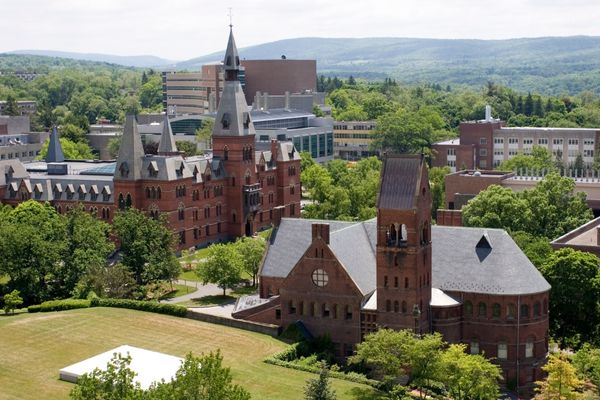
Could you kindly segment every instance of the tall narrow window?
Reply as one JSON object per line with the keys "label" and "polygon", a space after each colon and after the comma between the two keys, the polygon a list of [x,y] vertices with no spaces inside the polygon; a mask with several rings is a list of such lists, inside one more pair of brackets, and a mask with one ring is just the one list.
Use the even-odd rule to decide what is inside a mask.
{"label": "tall narrow window", "polygon": [[508,357],[508,353],[507,344],[504,342],[500,342],[499,344],[498,342],[497,353],[497,358],[501,360],[506,360]]}

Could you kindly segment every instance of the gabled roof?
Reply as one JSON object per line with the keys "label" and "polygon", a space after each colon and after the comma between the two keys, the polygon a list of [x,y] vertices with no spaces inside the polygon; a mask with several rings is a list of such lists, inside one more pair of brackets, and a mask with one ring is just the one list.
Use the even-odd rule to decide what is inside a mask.
{"label": "gabled roof", "polygon": [[330,248],[364,296],[375,289],[375,276],[374,272],[375,258],[374,247],[375,249],[374,235],[368,235],[368,230],[375,230],[375,221],[358,222],[325,221],[290,218],[284,218],[274,234],[262,267],[261,275],[273,277],[286,277],[300,259],[312,242],[311,228],[313,223],[324,222],[330,224]]}
{"label": "gabled roof", "polygon": [[424,162],[423,158],[419,155],[396,155],[392,154],[385,157],[381,176],[381,183],[377,201],[377,208],[384,209],[406,210],[415,207],[415,198],[418,193],[418,187],[420,183],[422,170]]}

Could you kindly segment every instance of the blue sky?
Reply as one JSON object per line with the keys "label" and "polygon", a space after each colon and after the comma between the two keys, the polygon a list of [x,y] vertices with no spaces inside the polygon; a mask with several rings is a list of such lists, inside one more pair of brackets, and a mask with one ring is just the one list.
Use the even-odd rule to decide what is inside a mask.
{"label": "blue sky", "polygon": [[584,35],[600,35],[600,1],[596,0],[373,0],[127,0],[0,0],[0,52],[21,49],[38,49],[130,55],[149,54],[176,60],[183,60],[225,49],[227,36],[228,6],[233,8],[233,21],[237,44],[241,47],[294,37],[373,37],[470,38],[493,39],[524,37]]}

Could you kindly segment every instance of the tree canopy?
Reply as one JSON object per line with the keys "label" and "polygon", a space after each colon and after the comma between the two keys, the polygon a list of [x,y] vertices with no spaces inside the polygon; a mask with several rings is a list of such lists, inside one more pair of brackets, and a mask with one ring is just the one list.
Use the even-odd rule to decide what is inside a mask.
{"label": "tree canopy", "polygon": [[[91,147],[87,143],[83,142],[74,142],[68,139],[64,138],[59,139],[64,155],[65,159],[74,160],[89,160],[97,158],[93,153]],[[49,143],[49,138],[42,146],[40,153],[37,158],[40,159],[45,159],[47,155]]]}
{"label": "tree canopy", "polygon": [[142,285],[159,280],[170,280],[176,277],[180,270],[180,266],[174,254],[175,238],[164,217],[157,220],[149,217],[142,211],[135,208],[130,208],[115,215],[113,222],[113,228],[120,242],[123,255],[122,263],[131,271],[137,283]]}
{"label": "tree canopy", "polygon": [[244,265],[244,261],[241,254],[236,247],[229,244],[213,244],[208,249],[208,253],[205,261],[199,264],[195,272],[200,278],[204,284],[209,283],[214,283],[223,289],[224,296],[227,288],[232,288],[241,281],[240,275]]}
{"label": "tree canopy", "polygon": [[467,226],[474,226],[506,229],[510,231],[523,231],[533,235],[553,239],[564,234],[588,221],[592,218],[592,213],[586,203],[585,193],[574,193],[575,184],[572,179],[553,173],[544,177],[533,189],[520,192],[514,192],[510,189],[492,185],[480,193],[463,207],[463,223]]}

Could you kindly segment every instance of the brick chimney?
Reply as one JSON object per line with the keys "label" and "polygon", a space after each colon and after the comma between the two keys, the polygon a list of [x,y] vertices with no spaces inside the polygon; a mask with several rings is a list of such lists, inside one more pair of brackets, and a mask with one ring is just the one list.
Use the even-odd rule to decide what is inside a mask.
{"label": "brick chimney", "polygon": [[322,238],[325,242],[327,244],[329,244],[330,238],[330,226],[329,224],[319,223],[313,223],[312,226],[312,237],[313,241],[318,238]]}
{"label": "brick chimney", "polygon": [[270,143],[271,157],[272,157],[273,163],[277,161],[277,157],[278,143],[277,139],[273,138],[272,138]]}
{"label": "brick chimney", "polygon": [[285,206],[279,206],[273,208],[273,219],[272,223],[274,227],[278,227],[280,225],[282,217],[284,212]]}

